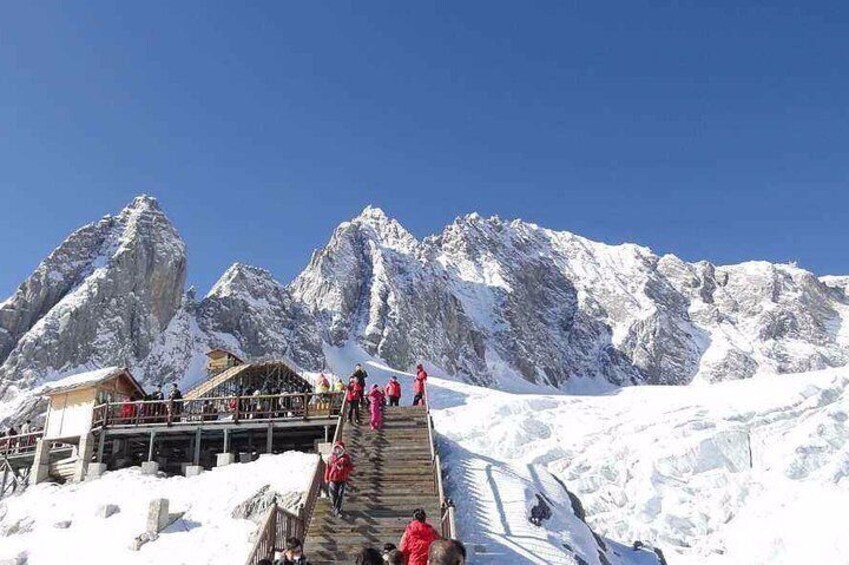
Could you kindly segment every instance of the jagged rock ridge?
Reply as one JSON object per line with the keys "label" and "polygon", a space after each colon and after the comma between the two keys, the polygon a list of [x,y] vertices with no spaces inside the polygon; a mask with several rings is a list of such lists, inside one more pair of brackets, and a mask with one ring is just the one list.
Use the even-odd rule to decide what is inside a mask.
{"label": "jagged rock ridge", "polygon": [[314,253],[307,267],[287,288],[260,268],[235,263],[201,301],[185,290],[186,248],[178,233],[153,198],[141,196],[120,213],[83,227],[70,235],[0,307],[0,391],[6,399],[41,382],[84,368],[127,364],[146,382],[184,379],[184,385],[203,376],[203,354],[211,347],[224,346],[247,358],[284,357],[307,370],[325,369],[324,346],[356,346],[398,368],[411,368],[421,359],[447,372],[490,386],[506,386],[525,381],[557,386],[589,379],[595,383],[622,385],[646,383],[685,384],[697,379],[712,381],[748,377],[759,372],[796,372],[846,364],[849,359],[849,302],[847,277],[817,277],[792,265],[753,263],[721,267],[704,262],[690,263],[631,244],[608,245],[523,222],[469,215],[456,220],[439,234],[420,241],[376,207],[337,227],[327,245]]}

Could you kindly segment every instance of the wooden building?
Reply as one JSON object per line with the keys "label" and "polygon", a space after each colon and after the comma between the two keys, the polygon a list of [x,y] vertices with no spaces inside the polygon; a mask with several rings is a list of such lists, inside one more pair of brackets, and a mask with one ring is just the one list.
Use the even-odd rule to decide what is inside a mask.
{"label": "wooden building", "polygon": [[221,348],[214,348],[206,354],[208,358],[207,365],[207,373],[209,377],[213,377],[226,370],[244,364],[243,360],[231,352]]}
{"label": "wooden building", "polygon": [[263,394],[306,393],[313,391],[313,386],[285,363],[281,361],[270,361],[258,363],[240,364],[221,372],[184,394],[186,401],[201,398],[221,397],[238,395],[249,396],[258,391]]}
{"label": "wooden building", "polygon": [[49,458],[50,445],[60,443],[74,446],[70,457],[59,465],[68,470],[65,479],[82,480],[94,448],[92,432],[95,407],[110,402],[123,402],[143,399],[145,391],[133,377],[127,368],[110,367],[73,375],[46,385],[42,393],[48,397],[48,408],[43,436],[38,441],[31,474],[37,483],[44,480],[52,473]]}

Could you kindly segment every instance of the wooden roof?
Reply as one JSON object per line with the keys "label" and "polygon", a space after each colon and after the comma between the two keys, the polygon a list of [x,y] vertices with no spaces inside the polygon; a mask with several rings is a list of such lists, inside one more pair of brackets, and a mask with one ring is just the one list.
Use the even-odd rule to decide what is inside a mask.
{"label": "wooden roof", "polygon": [[135,379],[127,368],[117,367],[110,367],[101,369],[75,374],[53,382],[46,384],[42,391],[46,395],[51,396],[57,394],[64,393],[85,388],[96,387],[110,380],[122,378],[126,380],[140,395],[144,396],[144,390],[141,386]]}
{"label": "wooden roof", "polygon": [[210,357],[214,353],[223,353],[227,355],[232,357],[240,362],[243,362],[243,360],[231,351],[221,348],[214,348],[210,350],[204,355]]}
{"label": "wooden roof", "polygon": [[238,365],[225,370],[211,378],[201,383],[183,395],[186,400],[196,399],[205,395],[219,386],[248,372],[268,370],[278,367],[285,369],[294,378],[299,380],[306,386],[311,388],[312,384],[296,372],[287,364],[281,361],[267,361],[269,362],[251,363]]}

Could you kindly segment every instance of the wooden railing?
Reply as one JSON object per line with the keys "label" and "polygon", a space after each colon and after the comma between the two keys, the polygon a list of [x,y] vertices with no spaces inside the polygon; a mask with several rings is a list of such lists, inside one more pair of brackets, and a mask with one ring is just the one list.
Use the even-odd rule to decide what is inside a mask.
{"label": "wooden railing", "polygon": [[300,420],[332,418],[341,414],[344,406],[344,393],[288,393],[272,395],[231,396],[202,398],[187,400],[159,400],[116,402],[102,404],[95,407],[93,417],[93,427],[134,427],[150,425],[170,425],[180,423],[236,423],[247,420]]}
{"label": "wooden railing", "polygon": [[280,541],[292,536],[299,536],[303,528],[301,518],[274,503],[269,508],[258,535],[257,539],[245,565],[257,565],[262,559],[273,559],[275,550],[282,545]]}
{"label": "wooden railing", "polygon": [[0,455],[7,457],[23,454],[35,453],[37,442],[43,435],[43,431],[38,431],[25,434],[19,434],[11,436],[0,436]]}
{"label": "wooden railing", "polygon": [[446,497],[443,482],[441,461],[436,442],[436,435],[430,410],[430,404],[428,394],[428,388],[426,383],[424,383],[424,392],[423,396],[427,414],[427,426],[430,445],[435,484],[436,494],[439,497],[441,509],[440,524],[441,534],[443,538],[454,539],[456,535],[455,507],[452,500]]}
{"label": "wooden railing", "polygon": [[286,538],[293,537],[299,538],[302,544],[308,528],[322,487],[325,464],[320,456],[319,458],[311,485],[304,501],[296,515],[274,503],[269,509],[258,533],[257,539],[245,565],[256,565],[263,559],[273,559],[275,551],[284,549]]}

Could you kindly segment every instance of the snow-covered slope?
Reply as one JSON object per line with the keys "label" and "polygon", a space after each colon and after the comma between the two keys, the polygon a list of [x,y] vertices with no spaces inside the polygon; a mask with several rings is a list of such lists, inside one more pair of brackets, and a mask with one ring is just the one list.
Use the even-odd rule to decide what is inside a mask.
{"label": "snow-covered slope", "polygon": [[314,254],[306,270],[291,284],[292,294],[314,314],[330,345],[341,346],[349,340],[394,366],[409,368],[422,358],[471,381],[507,389],[518,379],[577,390],[588,379],[596,390],[612,384],[678,384],[746,378],[758,374],[792,373],[845,365],[849,359],[849,300],[839,278],[821,280],[794,265],[751,263],[722,267],[703,262],[693,264],[631,244],[607,245],[517,220],[508,222],[474,214],[458,219],[438,235],[419,241],[377,208],[367,208],[361,215],[337,228],[326,247]]}
{"label": "snow-covered slope", "polygon": [[[561,540],[575,533],[573,525],[559,533],[531,528],[522,519],[522,499],[527,513],[532,499],[522,489],[538,490],[550,473],[581,500],[589,525],[600,534],[620,541],[643,540],[662,548],[670,563],[678,565],[774,565],[808,563],[849,563],[849,542],[842,531],[849,495],[849,374],[840,369],[785,377],[777,376],[691,387],[630,387],[605,396],[513,394],[432,378],[431,390],[436,428],[445,438],[451,477],[449,485],[464,517],[462,534],[481,546],[486,554],[537,555],[543,563]],[[513,512],[505,512],[505,505],[518,496]]]}
{"label": "snow-covered slope", "polygon": [[[98,480],[64,486],[42,484],[0,502],[0,562],[14,563],[13,558],[26,557],[27,565],[48,565],[73,562],[99,564],[204,565],[244,562],[252,546],[251,537],[257,530],[257,524],[251,520],[234,518],[233,511],[267,486],[280,495],[280,503],[301,501],[312,481],[319,456],[294,452],[261,458],[256,462],[223,467],[192,478],[177,477],[161,478],[142,475],[138,467],[107,473]],[[170,513],[182,513],[181,517],[161,534],[158,539],[141,547],[140,551],[131,551],[130,545],[134,538],[145,532],[149,502],[157,498],[168,498]],[[118,505],[118,512],[105,519],[97,511],[106,504]]]}

